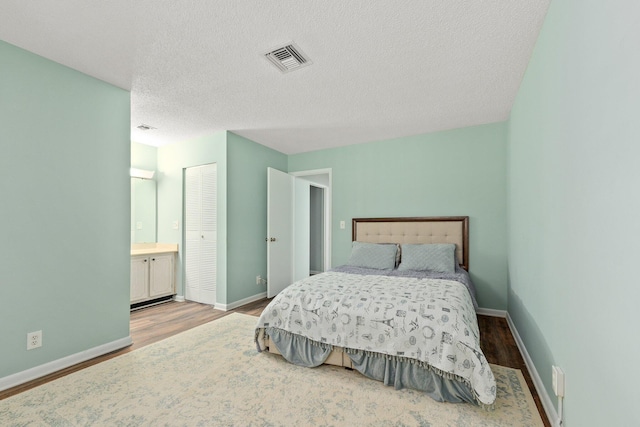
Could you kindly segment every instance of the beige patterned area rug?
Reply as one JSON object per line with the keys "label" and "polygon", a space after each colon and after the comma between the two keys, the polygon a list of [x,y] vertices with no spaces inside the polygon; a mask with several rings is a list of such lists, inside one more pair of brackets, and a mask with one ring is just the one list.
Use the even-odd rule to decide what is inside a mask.
{"label": "beige patterned area rug", "polygon": [[498,397],[495,411],[487,412],[474,405],[439,403],[413,390],[397,390],[342,368],[326,366],[311,369],[291,365],[278,356],[257,352],[253,340],[256,317],[233,313],[223,318],[77,372],[0,402],[0,426],[9,426],[297,426],[543,426],[520,370],[492,366],[498,382]]}

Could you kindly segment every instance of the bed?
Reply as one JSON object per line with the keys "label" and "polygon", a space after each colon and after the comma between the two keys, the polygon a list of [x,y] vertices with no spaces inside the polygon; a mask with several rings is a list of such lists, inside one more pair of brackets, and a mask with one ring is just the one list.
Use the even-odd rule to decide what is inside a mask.
{"label": "bed", "polygon": [[352,250],[347,264],[296,282],[278,294],[263,311],[256,326],[255,339],[258,350],[279,354],[291,363],[311,367],[328,364],[354,369],[367,376],[398,388],[410,388],[420,390],[436,400],[456,403],[467,402],[491,409],[495,399],[496,385],[490,367],[481,350],[476,314],[475,290],[469,275],[469,217],[414,217],[408,218],[360,218],[352,220]]}

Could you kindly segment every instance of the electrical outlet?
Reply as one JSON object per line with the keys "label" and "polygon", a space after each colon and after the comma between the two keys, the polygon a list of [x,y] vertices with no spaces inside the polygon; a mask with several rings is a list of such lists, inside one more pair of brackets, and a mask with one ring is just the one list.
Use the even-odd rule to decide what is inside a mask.
{"label": "electrical outlet", "polygon": [[560,397],[564,397],[565,385],[565,379],[564,372],[560,368],[556,366],[552,366],[552,388],[556,396]]}
{"label": "electrical outlet", "polygon": [[31,350],[42,346],[42,331],[34,331],[36,332],[31,332],[27,334],[27,350]]}
{"label": "electrical outlet", "polygon": [[262,279],[260,275],[259,275],[257,276],[256,277],[256,285],[261,285],[262,281]]}

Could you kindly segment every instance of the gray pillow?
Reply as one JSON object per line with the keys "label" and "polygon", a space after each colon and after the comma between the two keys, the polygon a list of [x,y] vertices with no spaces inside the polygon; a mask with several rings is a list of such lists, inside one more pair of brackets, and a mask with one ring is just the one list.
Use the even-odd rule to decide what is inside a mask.
{"label": "gray pillow", "polygon": [[352,244],[352,251],[347,265],[367,268],[380,269],[394,269],[396,262],[397,244],[385,244],[367,243],[354,241]]}
{"label": "gray pillow", "polygon": [[401,246],[402,254],[401,262],[398,268],[399,271],[414,270],[421,271],[425,270],[446,273],[451,273],[455,272],[456,259],[455,252],[456,244],[404,244]]}

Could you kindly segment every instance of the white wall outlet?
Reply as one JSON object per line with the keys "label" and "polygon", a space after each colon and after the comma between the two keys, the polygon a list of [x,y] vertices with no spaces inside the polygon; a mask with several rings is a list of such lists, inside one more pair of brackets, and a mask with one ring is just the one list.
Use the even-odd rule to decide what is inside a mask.
{"label": "white wall outlet", "polygon": [[564,372],[560,368],[556,366],[552,366],[552,388],[556,396],[560,397],[564,397],[565,385],[565,379]]}
{"label": "white wall outlet", "polygon": [[180,221],[176,220],[172,222],[172,227],[174,230],[178,230],[179,228],[179,222]]}
{"label": "white wall outlet", "polygon": [[256,285],[261,285],[262,279],[260,275],[256,276]]}
{"label": "white wall outlet", "polygon": [[27,350],[31,350],[42,346],[42,332],[41,330],[39,331],[31,332],[27,334]]}
{"label": "white wall outlet", "polygon": [[340,221],[340,229],[344,229],[346,228],[346,224],[345,221]]}
{"label": "white wall outlet", "polygon": [[143,223],[141,221],[137,221],[136,224],[136,229],[141,230],[142,230],[143,226]]}

